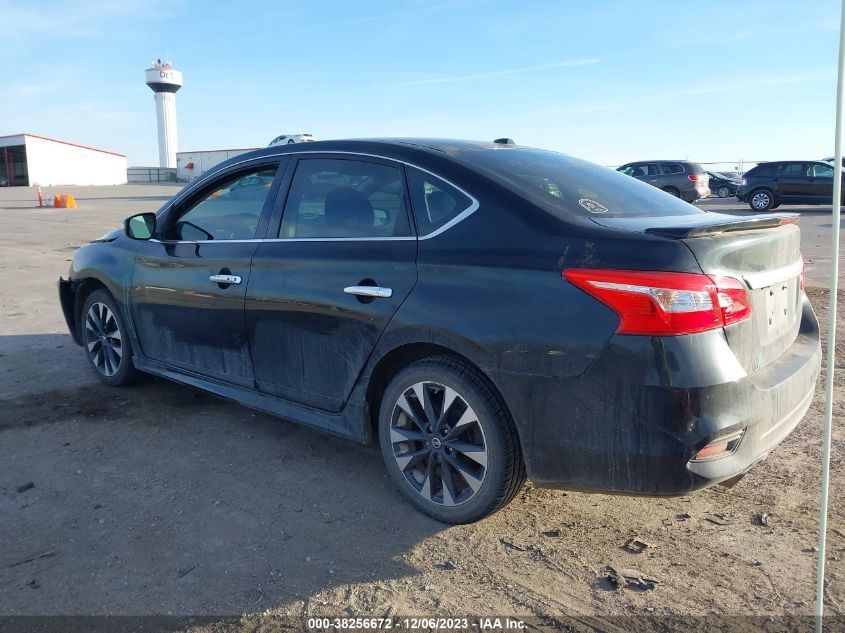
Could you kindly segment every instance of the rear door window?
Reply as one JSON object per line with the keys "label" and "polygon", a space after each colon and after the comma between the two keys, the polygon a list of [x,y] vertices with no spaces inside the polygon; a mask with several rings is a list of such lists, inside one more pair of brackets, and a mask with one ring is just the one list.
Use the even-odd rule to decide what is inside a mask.
{"label": "rear door window", "polygon": [[404,236],[410,235],[410,225],[404,201],[404,187],[401,169],[390,165],[352,160],[330,159],[301,159],[297,165],[285,206],[279,238],[370,238]]}
{"label": "rear door window", "polygon": [[418,235],[422,237],[440,229],[473,206],[473,200],[454,186],[429,173],[413,167],[407,167],[407,173],[412,205],[417,227]]}

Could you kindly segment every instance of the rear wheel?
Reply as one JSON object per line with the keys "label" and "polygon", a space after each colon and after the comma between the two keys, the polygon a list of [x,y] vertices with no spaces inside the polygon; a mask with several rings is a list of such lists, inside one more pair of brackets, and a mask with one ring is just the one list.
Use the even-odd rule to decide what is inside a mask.
{"label": "rear wheel", "polygon": [[675,197],[680,197],[680,193],[676,188],[672,187],[664,187],[663,191]]}
{"label": "rear wheel", "polygon": [[467,523],[478,520],[500,509],[510,502],[525,480],[525,472],[517,436],[512,421],[493,390],[477,372],[463,362],[448,358],[432,358],[416,362],[403,369],[389,384],[382,399],[379,420],[379,432],[381,448],[387,470],[406,498],[425,514],[446,523]]}
{"label": "rear wheel", "polygon": [[96,372],[101,381],[110,386],[120,386],[129,383],[137,377],[137,371],[132,363],[132,350],[123,320],[111,295],[106,290],[97,290],[89,295],[84,304],[81,314],[80,322],[84,349],[89,362]]}
{"label": "rear wheel", "polygon": [[749,199],[749,204],[753,211],[765,211],[771,209],[774,205],[774,195],[768,190],[764,189],[760,189],[753,192],[752,193]]}
{"label": "rear wheel", "polygon": [[726,186],[720,186],[716,191],[717,195],[721,198],[725,198],[729,197],[730,193],[730,189]]}

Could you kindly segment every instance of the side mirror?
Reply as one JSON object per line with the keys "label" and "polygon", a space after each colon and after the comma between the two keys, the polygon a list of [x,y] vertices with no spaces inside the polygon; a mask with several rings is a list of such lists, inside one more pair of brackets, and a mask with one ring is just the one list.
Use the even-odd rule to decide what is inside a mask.
{"label": "side mirror", "polygon": [[156,224],[156,214],[151,212],[136,215],[126,219],[124,222],[124,231],[126,235],[132,239],[141,240],[148,240],[154,235]]}

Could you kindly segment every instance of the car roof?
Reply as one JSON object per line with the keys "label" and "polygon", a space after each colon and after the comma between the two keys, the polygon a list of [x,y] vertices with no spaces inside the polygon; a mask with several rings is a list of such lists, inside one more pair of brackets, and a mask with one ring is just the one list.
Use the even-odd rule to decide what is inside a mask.
{"label": "car roof", "polygon": [[364,138],[360,139],[320,140],[303,143],[270,146],[236,156],[220,164],[221,169],[237,162],[285,154],[330,152],[339,152],[367,154],[403,161],[428,158],[451,158],[461,153],[482,150],[492,150],[509,151],[529,149],[537,149],[524,146],[469,140],[426,138]]}
{"label": "car roof", "polygon": [[792,160],[766,161],[761,161],[756,165],[772,165],[794,163],[809,163],[829,165],[829,162],[825,160],[811,159],[794,159]]}
{"label": "car roof", "polygon": [[656,163],[660,164],[667,163],[692,164],[696,161],[684,160],[658,159],[654,160],[641,160],[631,161],[625,164],[646,163]]}

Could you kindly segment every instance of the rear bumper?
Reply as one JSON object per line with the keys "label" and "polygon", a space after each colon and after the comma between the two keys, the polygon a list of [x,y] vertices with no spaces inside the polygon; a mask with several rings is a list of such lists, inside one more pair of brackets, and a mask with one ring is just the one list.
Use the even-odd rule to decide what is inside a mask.
{"label": "rear bumper", "polygon": [[[817,320],[805,296],[800,331],[793,345],[774,363],[748,377],[731,354],[721,330],[691,336],[659,338],[615,335],[588,372],[577,379],[562,381],[533,377],[521,385],[509,384],[505,397],[513,400],[514,418],[521,419],[520,430],[529,477],[539,486],[613,493],[648,495],[679,495],[723,481],[745,472],[783,441],[802,419],[810,405],[818,378],[821,355]],[[743,437],[732,454],[707,461],[692,461],[697,451],[721,436],[743,430]],[[520,397],[519,393],[530,394],[530,399]]]}

